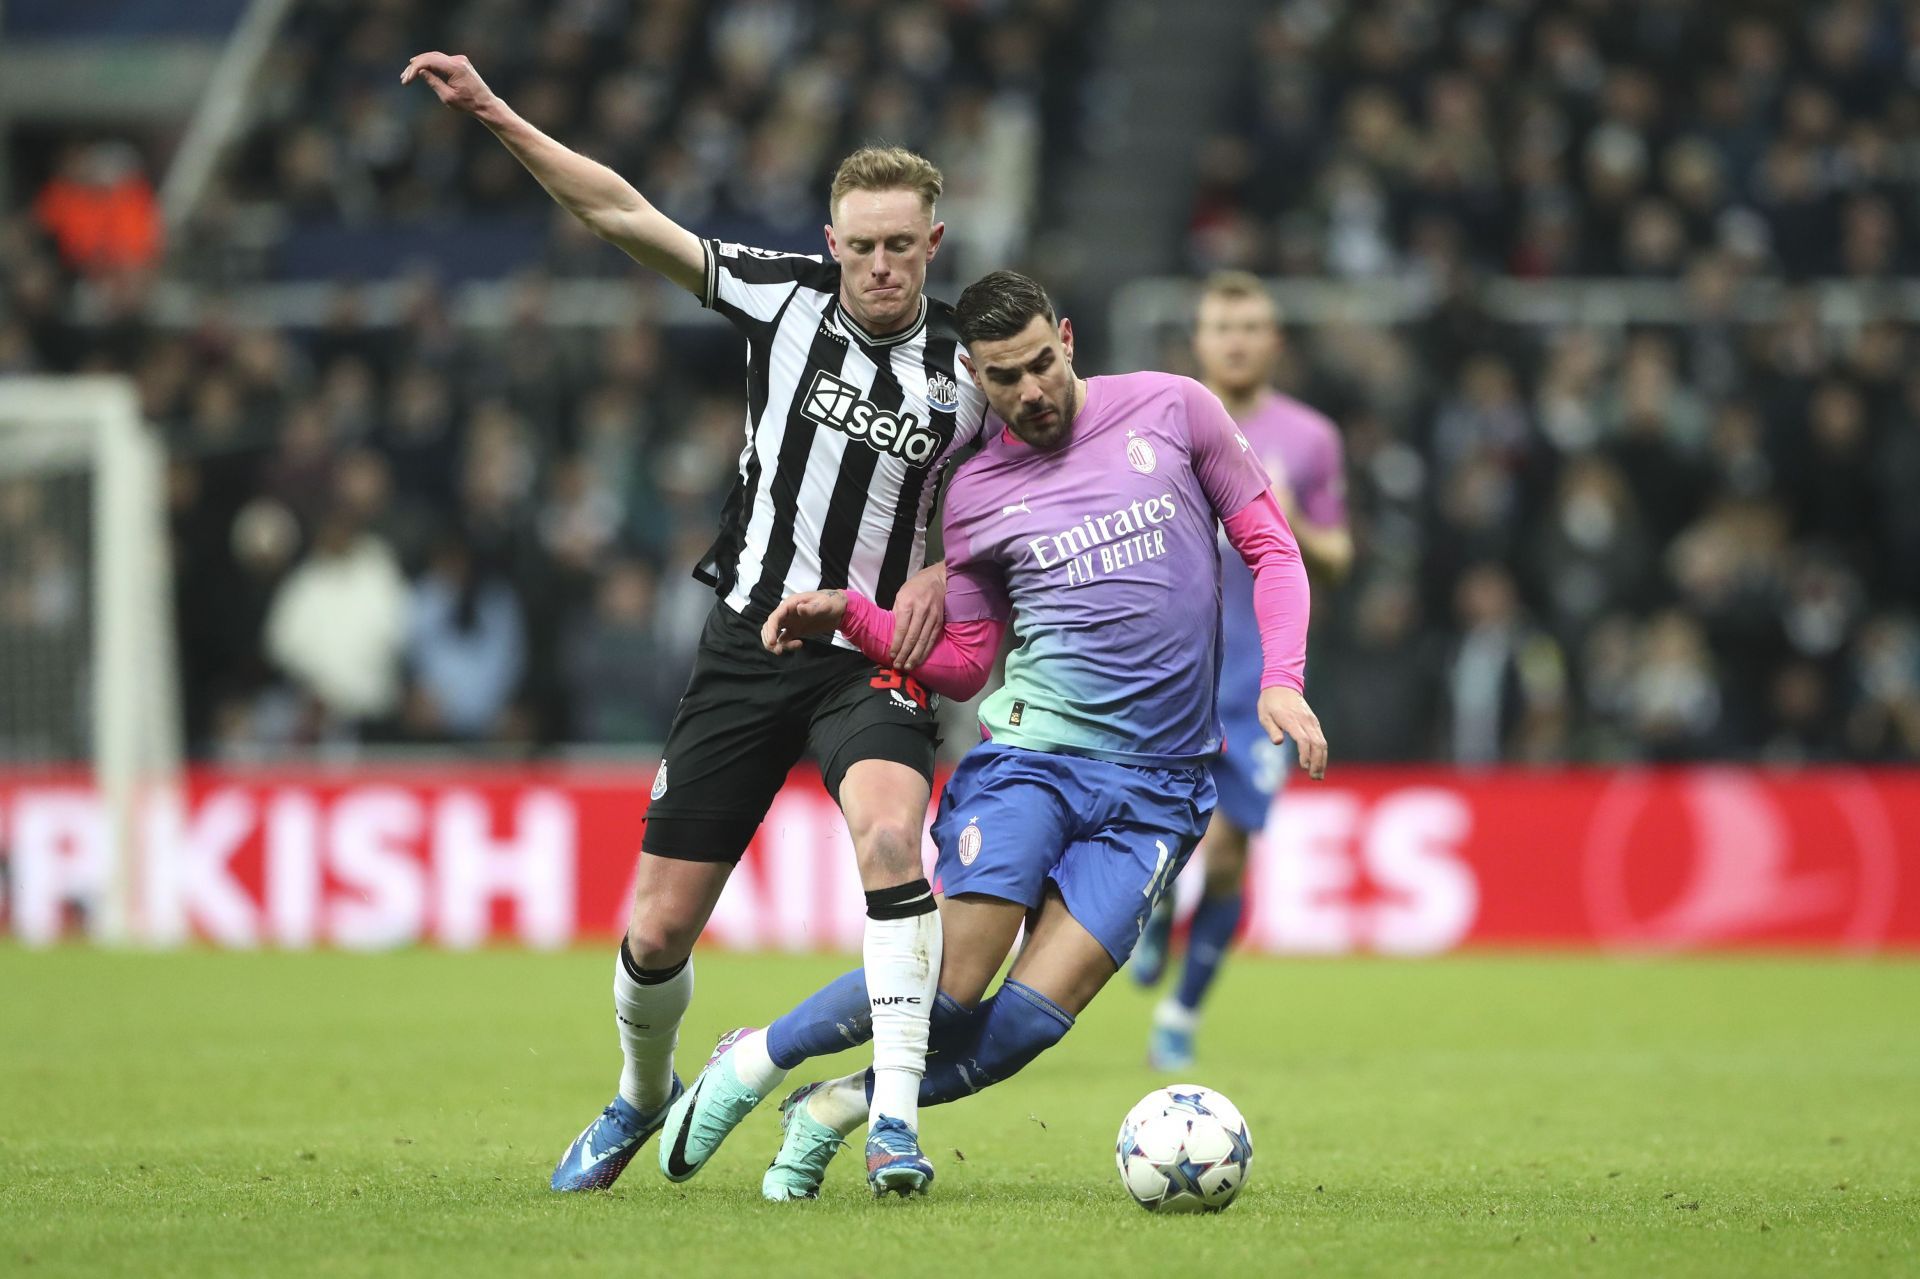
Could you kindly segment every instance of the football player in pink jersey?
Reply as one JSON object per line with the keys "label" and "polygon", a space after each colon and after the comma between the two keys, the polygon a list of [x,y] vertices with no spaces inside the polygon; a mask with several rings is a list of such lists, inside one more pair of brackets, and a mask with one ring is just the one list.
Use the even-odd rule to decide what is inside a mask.
{"label": "football player in pink jersey", "polygon": [[[968,287],[955,310],[969,368],[999,420],[980,452],[961,465],[945,500],[948,592],[941,640],[907,677],[935,693],[968,699],[982,687],[1005,635],[1013,635],[1004,684],[980,707],[982,737],[949,779],[933,829],[945,946],[919,1105],[948,1103],[1007,1079],[1060,1039],[1129,956],[1154,906],[1206,829],[1216,795],[1209,766],[1220,744],[1219,528],[1253,577],[1254,622],[1264,654],[1247,711],[1271,740],[1296,737],[1308,772],[1324,774],[1328,743],[1302,693],[1309,600],[1306,573],[1266,474],[1219,400],[1193,379],[1152,371],[1082,379],[1073,369],[1073,331],[1034,280],[1003,270]],[[703,1107],[714,1146],[799,1063],[864,1040],[872,1025],[863,972],[851,971],[770,1024],[728,1035],[689,1096],[737,1098]],[[777,1200],[813,1198],[835,1153],[867,1117],[871,1071],[797,1089],[783,1105],[783,1148],[762,1179],[763,1196]],[[835,629],[865,652],[891,643],[895,616],[852,589],[789,595],[765,621],[763,644],[780,654]],[[1007,977],[988,993],[1024,925],[1027,939]],[[932,1164],[916,1151],[922,1183],[932,1180]]]}

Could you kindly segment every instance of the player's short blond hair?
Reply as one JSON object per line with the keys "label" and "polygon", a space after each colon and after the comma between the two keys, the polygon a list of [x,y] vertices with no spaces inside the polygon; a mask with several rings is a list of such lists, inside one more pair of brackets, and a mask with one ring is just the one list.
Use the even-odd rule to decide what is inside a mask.
{"label": "player's short blond hair", "polygon": [[894,146],[866,146],[843,159],[834,176],[830,194],[830,214],[836,214],[840,202],[849,192],[907,190],[918,195],[930,217],[943,188],[944,179],[941,171],[925,158],[906,148]]}
{"label": "player's short blond hair", "polygon": [[1276,325],[1283,322],[1282,311],[1277,301],[1262,280],[1253,273],[1241,270],[1222,270],[1210,274],[1203,282],[1200,293],[1200,302],[1215,298],[1230,300],[1257,299],[1265,301],[1271,310]]}

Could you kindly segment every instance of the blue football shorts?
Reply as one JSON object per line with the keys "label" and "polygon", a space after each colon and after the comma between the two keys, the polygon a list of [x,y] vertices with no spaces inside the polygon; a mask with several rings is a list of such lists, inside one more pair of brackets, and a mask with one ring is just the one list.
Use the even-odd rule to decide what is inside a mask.
{"label": "blue football shorts", "polygon": [[936,889],[946,895],[983,894],[1034,908],[1042,902],[1048,881],[1057,885],[1071,916],[1099,940],[1118,967],[1126,962],[1155,903],[1176,878],[1207,827],[1217,796],[1207,767],[1143,767],[984,742],[966,755],[947,784],[932,831],[938,849]]}
{"label": "blue football shorts", "polygon": [[1226,720],[1226,745],[1208,764],[1218,790],[1218,807],[1223,816],[1244,832],[1257,833],[1264,829],[1276,794],[1282,789],[1295,754],[1291,738],[1279,746],[1273,743],[1253,712]]}

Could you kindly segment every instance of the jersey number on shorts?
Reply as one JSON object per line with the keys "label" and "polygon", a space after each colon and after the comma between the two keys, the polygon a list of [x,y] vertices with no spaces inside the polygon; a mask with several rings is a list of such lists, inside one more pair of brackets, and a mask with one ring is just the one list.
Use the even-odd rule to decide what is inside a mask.
{"label": "jersey number on shorts", "polygon": [[883,668],[869,681],[872,688],[883,691],[902,691],[922,709],[929,709],[929,693],[919,681],[891,668]]}
{"label": "jersey number on shorts", "polygon": [[1169,885],[1173,863],[1171,853],[1164,841],[1156,839],[1158,858],[1155,869],[1143,892],[1150,905],[1156,902]]}

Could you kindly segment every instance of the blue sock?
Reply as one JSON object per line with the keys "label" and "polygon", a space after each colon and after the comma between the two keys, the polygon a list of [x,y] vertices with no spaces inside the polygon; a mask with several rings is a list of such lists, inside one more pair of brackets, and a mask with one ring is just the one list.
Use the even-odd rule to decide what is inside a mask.
{"label": "blue sock", "polygon": [[991,999],[984,1001],[979,1008],[970,1010],[941,991],[936,993],[935,1002],[929,1018],[929,1055],[952,1052],[972,1039],[974,1019],[981,1014]]}
{"label": "blue sock", "polygon": [[[1074,1017],[1035,990],[1017,981],[1005,980],[994,995],[968,1014],[957,1005],[936,1026],[933,1037],[943,1042],[931,1047],[918,1099],[922,1106],[937,1105],[963,1098],[1009,1078],[1062,1038],[1074,1024]],[[865,1077],[869,1100],[872,1092],[872,1071]]]}
{"label": "blue sock", "polygon": [[[828,1055],[869,1042],[872,1037],[871,1013],[863,969],[854,969],[829,983],[769,1025],[767,1032],[767,1052],[774,1065],[790,1070],[809,1058]],[[930,1012],[929,1052],[941,1048],[943,1032],[950,1035],[954,1028],[966,1026],[969,1014],[961,1005],[940,991]]]}
{"label": "blue sock", "polygon": [[1183,971],[1175,997],[1177,1004],[1191,1011],[1198,1010],[1229,949],[1242,917],[1244,901],[1243,893],[1236,891],[1229,894],[1203,896],[1192,917]]}
{"label": "blue sock", "polygon": [[870,1041],[872,1034],[871,1014],[863,968],[855,968],[826,985],[768,1026],[766,1046],[771,1061],[781,1069],[791,1069],[809,1058],[826,1055]]}

